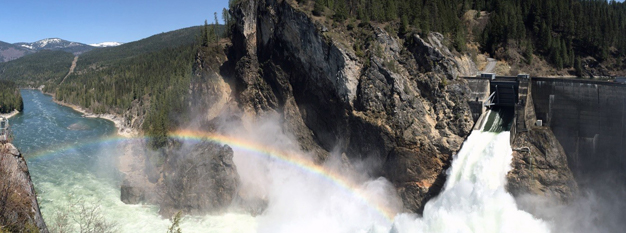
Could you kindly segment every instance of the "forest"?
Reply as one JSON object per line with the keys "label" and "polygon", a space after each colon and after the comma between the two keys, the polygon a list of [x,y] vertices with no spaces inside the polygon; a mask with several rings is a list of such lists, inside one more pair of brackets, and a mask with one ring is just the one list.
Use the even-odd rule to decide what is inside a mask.
{"label": "forest", "polygon": [[22,111],[24,107],[22,98],[18,87],[13,81],[0,80],[0,114],[9,113],[15,110]]}
{"label": "forest", "polygon": [[[495,56],[496,51],[513,47],[523,50],[528,63],[532,62],[532,53],[541,56],[558,69],[579,66],[581,57],[592,56],[600,62],[613,57],[622,58],[626,53],[626,4],[614,1],[598,0],[426,0],[316,0],[312,11],[314,15],[327,17],[340,22],[348,20],[372,21],[394,25],[400,37],[412,32],[424,34],[431,32],[440,32],[454,40],[453,44],[457,50],[463,51],[467,40],[480,42],[483,51]],[[467,29],[462,23],[462,16],[470,10],[476,10],[479,18],[481,10],[490,16],[486,29],[469,39]],[[308,4],[311,0],[297,0],[301,4]]]}
{"label": "forest", "polygon": [[0,63],[0,80],[8,80],[16,82],[20,87],[37,87],[40,85],[52,85],[60,82],[67,74],[72,63],[74,56],[69,52],[44,50],[33,54],[27,55],[19,59],[7,62]]}

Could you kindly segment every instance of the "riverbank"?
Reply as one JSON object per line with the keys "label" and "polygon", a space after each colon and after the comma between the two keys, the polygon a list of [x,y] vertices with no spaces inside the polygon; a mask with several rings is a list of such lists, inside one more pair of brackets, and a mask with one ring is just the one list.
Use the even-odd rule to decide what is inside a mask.
{"label": "riverbank", "polygon": [[20,113],[18,110],[14,110],[13,112],[8,113],[0,114],[0,117],[5,117],[3,118],[9,119],[14,116]]}
{"label": "riverbank", "polygon": [[117,132],[120,136],[128,138],[136,137],[139,133],[138,131],[130,127],[125,126],[123,123],[124,122],[123,117],[113,114],[95,114],[86,109],[85,109],[80,106],[59,101],[55,99],[54,95],[49,94],[47,93],[43,93],[53,96],[52,100],[57,104],[72,108],[74,110],[81,113],[84,117],[89,118],[100,118],[108,120],[114,123],[116,128],[117,128]]}

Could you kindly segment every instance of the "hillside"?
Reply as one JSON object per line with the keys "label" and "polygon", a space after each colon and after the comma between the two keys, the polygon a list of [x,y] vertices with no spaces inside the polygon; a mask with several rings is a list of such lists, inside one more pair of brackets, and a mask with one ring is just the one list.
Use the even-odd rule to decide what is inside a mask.
{"label": "hillside", "polygon": [[61,80],[68,72],[74,57],[71,53],[60,51],[55,51],[46,50],[36,53],[30,54],[15,60],[3,63],[0,63],[0,80],[8,80],[16,82],[19,86],[26,86],[37,87],[41,85],[52,85],[61,81]]}
{"label": "hillside", "polygon": [[169,49],[192,44],[196,41],[200,33],[201,27],[191,27],[155,35],[138,41],[137,41],[124,44],[119,46],[102,48],[96,49],[82,55],[80,61],[79,59],[77,70],[82,70],[93,64],[108,65],[124,59],[128,59],[146,54],[160,51],[164,49]]}
{"label": "hillside", "polygon": [[80,106],[98,114],[110,113],[123,116],[125,128],[144,129],[150,132],[154,129],[164,134],[169,124],[176,124],[176,119],[180,118],[184,108],[184,100],[192,75],[192,65],[197,49],[202,27],[193,27],[160,34],[142,40],[121,45],[116,47],[100,48],[84,54],[79,57],[75,71],[61,84],[45,86],[44,92],[54,93],[57,100]]}
{"label": "hillside", "polygon": [[404,0],[383,1],[379,0],[365,1],[339,0],[299,0],[297,6],[311,15],[323,18],[329,28],[343,27],[347,31],[354,30],[368,23],[375,23],[401,38],[414,32],[424,36],[430,32],[439,32],[451,40],[447,44],[462,53],[471,53],[476,63],[478,55],[483,53],[514,66],[514,70],[508,70],[504,72],[530,72],[536,75],[549,75],[604,76],[624,74],[624,59],[626,55],[626,10],[626,4],[621,2],[600,0],[456,0],[430,1]]}
{"label": "hillside", "polygon": [[17,86],[14,82],[8,81],[4,81],[0,80],[0,114],[9,113],[15,110],[22,111],[24,107],[22,98],[19,90]]}

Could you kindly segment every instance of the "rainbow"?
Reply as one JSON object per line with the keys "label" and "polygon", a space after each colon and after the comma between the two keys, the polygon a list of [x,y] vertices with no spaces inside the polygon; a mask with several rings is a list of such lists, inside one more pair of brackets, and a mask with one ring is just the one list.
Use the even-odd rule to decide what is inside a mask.
{"label": "rainbow", "polygon": [[237,138],[218,134],[187,130],[180,130],[169,133],[171,137],[187,140],[212,141],[218,143],[225,144],[234,147],[270,157],[286,163],[302,170],[316,175],[342,188],[355,196],[368,206],[374,209],[383,217],[388,221],[392,221],[396,214],[396,212],[382,204],[374,201],[368,195],[362,191],[360,187],[341,175],[316,164],[312,161],[304,159],[299,156],[291,155],[263,145],[254,143]]}
{"label": "rainbow", "polygon": [[[396,211],[392,210],[382,203],[378,203],[371,198],[357,185],[336,172],[334,172],[300,156],[283,152],[270,147],[237,138],[219,134],[188,130],[177,130],[169,133],[170,137],[185,141],[209,141],[221,144],[226,144],[235,148],[251,152],[255,154],[272,158],[328,181],[346,191],[374,210],[383,218],[391,222],[396,215]],[[124,142],[145,140],[149,138],[144,136],[130,138],[117,135],[110,136],[82,142],[65,144],[57,147],[43,149],[27,156],[28,160],[39,159],[49,159],[63,154],[63,152],[75,149],[94,146],[111,145],[118,143]]]}

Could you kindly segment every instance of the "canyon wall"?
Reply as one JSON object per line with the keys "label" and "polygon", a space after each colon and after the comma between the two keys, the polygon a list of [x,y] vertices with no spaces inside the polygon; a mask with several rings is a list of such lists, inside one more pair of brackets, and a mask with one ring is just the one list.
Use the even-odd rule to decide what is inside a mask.
{"label": "canyon wall", "polygon": [[303,150],[315,155],[320,163],[325,161],[331,151],[346,155],[351,162],[368,161],[374,166],[367,171],[373,176],[383,176],[393,183],[404,202],[405,211],[421,212],[426,201],[439,193],[445,180],[445,172],[454,153],[459,150],[465,138],[471,131],[473,121],[467,99],[470,93],[467,82],[458,75],[475,75],[475,65],[466,57],[454,54],[443,45],[445,38],[440,34],[434,32],[423,38],[414,33],[402,39],[373,24],[360,25],[358,29],[349,30],[341,26],[331,28],[325,20],[313,17],[307,7],[286,1],[264,0],[242,2],[232,10],[236,20],[228,63],[224,66],[233,71],[233,77],[226,81],[232,84],[233,94],[243,112],[243,117],[252,119],[269,114],[281,115],[284,129],[295,135]]}

